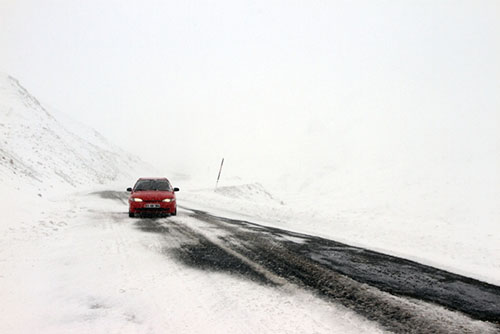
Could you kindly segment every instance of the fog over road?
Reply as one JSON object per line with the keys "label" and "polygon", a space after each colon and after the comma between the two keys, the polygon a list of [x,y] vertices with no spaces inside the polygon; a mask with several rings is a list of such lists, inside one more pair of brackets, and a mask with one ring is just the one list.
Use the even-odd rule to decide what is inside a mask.
{"label": "fog over road", "polygon": [[[160,234],[164,244],[162,251],[184,265],[201,270],[221,272],[245,278],[255,283],[282,289],[305,289],[330,302],[340,304],[370,320],[378,323],[386,330],[393,332],[492,332],[500,332],[500,287],[485,283],[403,259],[382,254],[321,238],[260,225],[244,221],[215,216],[199,210],[184,207],[182,216],[163,219],[146,218],[130,220],[131,225],[140,232]],[[122,200],[124,195],[120,193],[102,192],[100,196]]]}

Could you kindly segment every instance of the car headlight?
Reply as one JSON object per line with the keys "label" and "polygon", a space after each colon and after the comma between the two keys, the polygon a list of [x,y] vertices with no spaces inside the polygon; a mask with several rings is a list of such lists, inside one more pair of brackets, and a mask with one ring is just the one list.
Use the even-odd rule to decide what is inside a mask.
{"label": "car headlight", "polygon": [[135,202],[141,202],[144,201],[140,198],[132,198],[131,200]]}
{"label": "car headlight", "polygon": [[175,201],[175,198],[167,198],[162,201],[163,202],[171,202]]}

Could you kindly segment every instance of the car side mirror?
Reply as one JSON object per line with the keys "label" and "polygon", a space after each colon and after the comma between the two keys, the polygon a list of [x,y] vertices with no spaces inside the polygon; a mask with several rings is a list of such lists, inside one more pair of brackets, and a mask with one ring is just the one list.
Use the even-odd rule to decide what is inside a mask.
{"label": "car side mirror", "polygon": [[172,190],[175,192],[178,192],[180,189],[176,187]]}
{"label": "car side mirror", "polygon": [[128,187],[130,188],[127,188],[127,192],[132,192],[132,188]]}

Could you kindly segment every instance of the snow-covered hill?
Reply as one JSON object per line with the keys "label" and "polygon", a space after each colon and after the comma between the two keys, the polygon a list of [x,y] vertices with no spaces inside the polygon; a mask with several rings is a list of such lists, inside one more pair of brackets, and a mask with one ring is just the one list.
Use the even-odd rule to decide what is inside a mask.
{"label": "snow-covered hill", "polygon": [[134,179],[138,173],[150,174],[152,168],[108,142],[105,138],[95,131],[75,122],[68,118],[55,118],[52,112],[46,107],[14,78],[5,74],[0,74],[0,178],[3,188],[25,189],[30,188],[40,193],[52,189],[72,189],[80,187],[88,187],[94,184],[103,184],[122,179]]}

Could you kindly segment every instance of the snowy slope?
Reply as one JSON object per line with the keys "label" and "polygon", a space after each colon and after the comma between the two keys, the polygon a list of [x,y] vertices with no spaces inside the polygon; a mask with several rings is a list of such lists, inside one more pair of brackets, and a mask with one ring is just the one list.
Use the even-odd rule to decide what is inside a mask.
{"label": "snowy slope", "polygon": [[67,189],[95,184],[103,184],[126,178],[134,178],[138,170],[150,172],[151,168],[137,158],[127,154],[107,141],[100,134],[69,119],[64,119],[64,123],[54,117],[50,111],[46,108],[14,78],[4,74],[0,74],[0,181],[5,187],[8,183],[12,188],[29,187],[42,192],[50,188]]}

